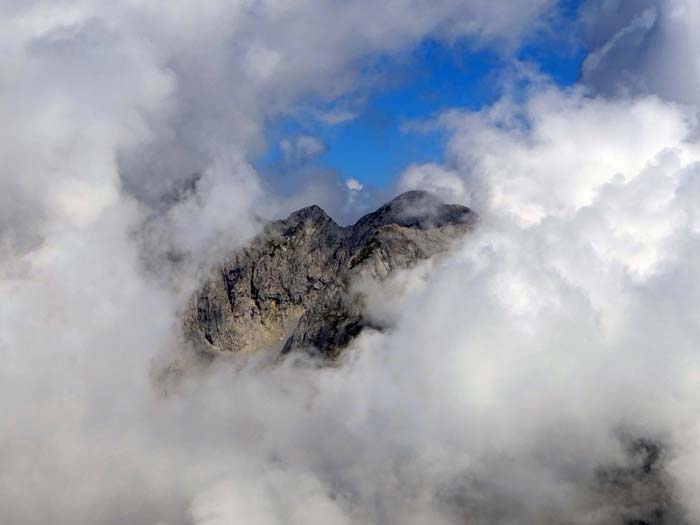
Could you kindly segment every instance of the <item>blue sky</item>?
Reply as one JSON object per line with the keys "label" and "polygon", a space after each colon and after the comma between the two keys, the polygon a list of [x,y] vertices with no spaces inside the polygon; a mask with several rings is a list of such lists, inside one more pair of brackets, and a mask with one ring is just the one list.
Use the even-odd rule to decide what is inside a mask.
{"label": "blue sky", "polygon": [[[420,132],[407,130],[407,123],[425,120],[448,108],[478,109],[495,101],[499,95],[499,76],[513,64],[513,56],[506,58],[492,50],[472,48],[467,41],[447,45],[435,40],[426,40],[406,57],[382,60],[374,64],[370,73],[381,80],[370,93],[356,94],[355,98],[336,101],[325,109],[351,107],[355,117],[331,126],[306,114],[295,117],[285,117],[269,124],[267,132],[268,148],[256,163],[259,170],[271,177],[282,177],[301,166],[285,162],[280,141],[300,136],[312,136],[321,139],[326,147],[326,151],[304,166],[334,172],[343,180],[353,178],[370,187],[386,186],[411,163],[442,162],[444,138],[440,131]],[[534,35],[529,44],[515,53],[515,59],[535,66],[560,86],[571,85],[577,80],[585,52],[576,34],[575,15],[579,0],[571,0],[560,3],[563,16],[553,35]]]}

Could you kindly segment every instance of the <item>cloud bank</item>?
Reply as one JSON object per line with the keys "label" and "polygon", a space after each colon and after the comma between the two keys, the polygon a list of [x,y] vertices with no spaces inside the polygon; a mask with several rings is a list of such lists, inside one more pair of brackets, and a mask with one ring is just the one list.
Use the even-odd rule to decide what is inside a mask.
{"label": "cloud bank", "polygon": [[[197,6],[184,2],[4,2],[0,10],[5,58],[0,73],[3,172],[0,176],[0,409],[0,508],[7,523],[301,524],[404,523],[620,523],[660,503],[670,523],[698,522],[697,383],[699,220],[695,100],[675,85],[687,82],[649,83],[657,67],[647,55],[624,51],[633,36],[689,20],[675,15],[692,4],[651,2],[632,12],[605,2],[588,2],[580,14],[593,50],[584,68],[583,84],[564,91],[540,82],[521,102],[507,97],[480,112],[448,111],[437,120],[450,134],[445,165],[413,166],[398,183],[402,188],[425,187],[470,205],[482,215],[484,226],[451,258],[398,275],[370,300],[371,311],[393,321],[391,332],[363,334],[338,368],[270,366],[265,355],[242,357],[183,383],[181,391],[165,397],[149,376],[155,360],[177,348],[177,313],[211,256],[245,242],[259,227],[257,216],[280,213],[305,191],[280,200],[249,162],[264,143],[264,124],[273,115],[304,111],[310,99],[328,100],[373,86],[372,60],[406,52],[428,36],[449,40],[463,37],[502,49],[515,47],[548,3],[518,2],[518,8],[479,0],[468,2],[215,2]],[[662,463],[652,481],[636,483],[605,482],[605,472],[632,470],[640,459],[628,447],[639,437],[661,445]],[[668,38],[646,45],[668,60],[679,47]],[[673,32],[693,50],[691,32]],[[616,56],[626,67],[605,67]]]}

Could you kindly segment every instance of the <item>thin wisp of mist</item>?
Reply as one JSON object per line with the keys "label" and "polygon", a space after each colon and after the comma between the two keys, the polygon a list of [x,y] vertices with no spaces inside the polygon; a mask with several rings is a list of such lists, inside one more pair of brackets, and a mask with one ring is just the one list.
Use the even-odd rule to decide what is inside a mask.
{"label": "thin wisp of mist", "polygon": [[[76,0],[23,2],[4,0],[0,2],[0,117],[0,522],[10,524],[297,525],[382,524],[690,524],[700,522],[700,156],[699,129],[700,9],[693,0],[470,1],[217,0],[209,3]],[[270,265],[253,264],[253,245],[277,226],[283,236],[306,222],[271,223],[315,203],[339,229],[314,210],[291,216],[318,219],[308,238],[316,250],[328,227],[340,270],[335,277],[362,309],[337,352],[280,351],[313,298],[296,296],[287,324],[271,325],[283,301],[262,304],[252,283],[246,291],[270,316],[253,319],[268,330],[256,350],[231,351],[208,339],[203,353],[187,339],[187,314],[209,278],[233,279],[232,262],[249,256],[252,276],[288,265],[299,274],[310,268],[286,262],[293,244],[259,249]],[[365,246],[353,224],[402,193],[416,190],[479,215],[447,248],[416,225],[405,219],[427,213],[416,200],[375,228],[388,232],[381,249],[426,253],[409,264],[383,263],[380,274],[355,271]],[[396,108],[413,100],[401,90],[409,77],[442,78],[437,57],[415,62],[425,42],[456,54],[489,56],[491,70],[474,99],[446,98],[444,84],[418,99],[430,109]],[[403,159],[387,182],[362,178],[367,135]],[[576,75],[567,83],[550,67],[566,60],[576,61]],[[423,155],[383,136],[415,134]],[[332,164],[337,149],[348,148],[346,173]],[[465,57],[460,80],[482,74]],[[225,320],[206,318],[219,335]],[[394,92],[397,103],[372,102]]]}

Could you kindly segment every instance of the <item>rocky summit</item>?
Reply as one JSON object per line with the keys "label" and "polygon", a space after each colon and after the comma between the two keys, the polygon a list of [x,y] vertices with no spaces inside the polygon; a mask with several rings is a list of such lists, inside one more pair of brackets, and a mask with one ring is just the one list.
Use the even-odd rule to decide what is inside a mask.
{"label": "rocky summit", "polygon": [[421,191],[410,191],[397,197],[351,226],[341,227],[317,205],[298,210],[285,219],[269,223],[250,245],[234,252],[218,266],[190,302],[184,317],[185,336],[201,354],[216,355],[225,352],[244,352],[267,348],[286,353],[300,350],[333,359],[369,324],[364,315],[362,298],[350,292],[350,286],[358,278],[382,280],[398,269],[408,268],[423,260],[446,251],[477,223],[477,215],[467,207],[445,203],[432,194]]}

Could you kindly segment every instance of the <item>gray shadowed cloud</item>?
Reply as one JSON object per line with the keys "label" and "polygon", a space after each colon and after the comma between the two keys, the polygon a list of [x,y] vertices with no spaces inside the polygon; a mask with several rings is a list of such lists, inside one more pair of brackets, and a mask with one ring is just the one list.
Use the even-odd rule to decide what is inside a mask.
{"label": "gray shadowed cloud", "polygon": [[700,6],[693,0],[644,0],[633,2],[617,0],[591,0],[583,4],[580,14],[586,40],[592,51],[584,63],[582,75],[583,81],[597,91],[608,94],[631,93],[654,93],[677,102],[697,106],[700,102],[700,65],[697,58],[700,53],[700,39],[697,28],[700,23]]}

